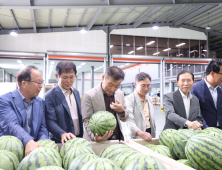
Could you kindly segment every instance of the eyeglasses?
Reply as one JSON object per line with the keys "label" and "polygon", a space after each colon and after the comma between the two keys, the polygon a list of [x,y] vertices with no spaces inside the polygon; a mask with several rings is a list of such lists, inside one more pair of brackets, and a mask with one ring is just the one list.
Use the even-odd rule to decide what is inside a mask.
{"label": "eyeglasses", "polygon": [[38,81],[36,81],[24,80],[29,82],[33,82],[37,84],[39,85],[37,86],[40,86],[44,84],[44,80],[40,81],[36,82]]}
{"label": "eyeglasses", "polygon": [[221,74],[222,76],[222,73],[218,73],[216,74]]}

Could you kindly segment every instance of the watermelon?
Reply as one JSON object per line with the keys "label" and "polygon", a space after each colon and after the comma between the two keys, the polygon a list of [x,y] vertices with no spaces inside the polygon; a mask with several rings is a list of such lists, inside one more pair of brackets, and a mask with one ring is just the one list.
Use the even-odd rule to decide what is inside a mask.
{"label": "watermelon", "polygon": [[165,165],[162,162],[156,158],[151,156],[146,155],[142,155],[142,156],[137,157],[132,160],[125,168],[124,170],[153,170],[166,169]]}
{"label": "watermelon", "polygon": [[208,131],[218,133],[222,133],[222,130],[218,128],[214,127],[209,127],[205,129],[204,128],[203,132],[207,132]]}
{"label": "watermelon", "polygon": [[69,167],[71,163],[77,156],[82,155],[87,153],[88,154],[94,154],[93,150],[91,148],[82,146],[77,146],[68,151],[64,157],[63,161],[63,165],[66,170],[68,170]]}
{"label": "watermelon", "polygon": [[190,161],[186,159],[179,159],[181,160],[177,160],[177,161],[190,167],[193,168],[193,167]]}
{"label": "watermelon", "polygon": [[80,170],[84,164],[90,161],[90,160],[94,160],[98,158],[100,158],[94,154],[83,154],[85,155],[78,156],[72,161],[70,165],[68,170]]}
{"label": "watermelon", "polygon": [[97,133],[99,136],[103,136],[106,132],[111,130],[114,131],[116,127],[117,123],[116,119],[113,114],[107,111],[99,111],[95,113],[94,113],[91,117],[89,121],[89,127],[91,131],[95,134]]}
{"label": "watermelon", "polygon": [[170,158],[174,158],[173,157],[168,147],[163,145],[156,145],[152,146],[151,144],[151,147],[149,143],[147,146],[146,144],[146,147],[158,153],[168,157]]}
{"label": "watermelon", "polygon": [[19,161],[17,157],[14,153],[7,150],[0,150],[0,168],[8,170],[16,170],[19,164]]}
{"label": "watermelon", "polygon": [[27,156],[22,160],[18,167],[18,170],[33,170],[38,169],[38,168],[52,165],[53,166],[57,166],[61,167],[61,164],[54,154],[58,152],[56,150],[52,151],[53,149],[45,147],[39,147],[33,151]]}
{"label": "watermelon", "polygon": [[0,150],[7,150],[13,152],[18,158],[19,162],[23,159],[24,155],[24,148],[22,143],[17,137],[11,136],[3,136],[1,137],[0,138]]}
{"label": "watermelon", "polygon": [[214,137],[210,135],[206,134],[199,134],[190,138],[187,143],[185,149],[185,153],[187,158],[191,163],[195,169],[202,170],[211,170],[209,169],[217,170],[221,170],[222,164],[222,159],[221,161],[222,155],[222,142],[220,138]]}
{"label": "watermelon", "polygon": [[103,158],[107,158],[113,160],[114,160],[114,159],[117,155],[127,151],[132,151],[132,149],[126,145],[120,144],[113,144],[115,145],[111,145],[102,150],[102,151],[99,156],[99,157]]}
{"label": "watermelon", "polygon": [[178,131],[174,129],[167,129],[163,131],[162,131],[159,137],[159,144],[162,145],[167,146],[169,149],[172,155],[173,159],[176,159],[176,156],[173,151],[173,143],[172,139],[173,135]]}
{"label": "watermelon", "polygon": [[84,164],[84,166],[80,169],[83,170],[120,170],[122,169],[111,160],[104,158],[97,158],[97,159],[89,161],[88,163]]}
{"label": "watermelon", "polygon": [[173,144],[173,148],[174,154],[175,154],[177,158],[182,159],[186,159],[185,150],[185,146],[188,140],[189,139],[196,134],[196,131],[194,130],[184,129],[180,129],[182,130],[179,130],[174,134],[172,138]]}
{"label": "watermelon", "polygon": [[91,150],[92,148],[91,143],[86,140],[82,138],[80,138],[76,137],[78,138],[73,138],[69,140],[61,147],[60,154],[62,157],[63,158],[68,151],[74,147],[78,146],[82,146],[89,147]]}
{"label": "watermelon", "polygon": [[36,170],[65,170],[63,168],[56,166],[47,166],[39,168]]}
{"label": "watermelon", "polygon": [[141,156],[143,154],[133,151],[128,151],[124,152],[116,156],[113,161],[122,169],[126,169],[124,168],[133,160],[137,157]]}
{"label": "watermelon", "polygon": [[38,143],[43,147],[47,147],[55,149],[58,153],[59,152],[59,148],[58,147],[54,141],[47,139],[43,140],[38,141]]}

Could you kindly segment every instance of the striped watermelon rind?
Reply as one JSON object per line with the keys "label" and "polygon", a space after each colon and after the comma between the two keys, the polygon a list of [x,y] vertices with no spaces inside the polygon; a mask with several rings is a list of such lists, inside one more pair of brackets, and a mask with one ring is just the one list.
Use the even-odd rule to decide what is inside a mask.
{"label": "striped watermelon rind", "polygon": [[133,160],[126,166],[124,170],[140,170],[144,169],[148,170],[146,169],[153,170],[162,169],[166,169],[165,165],[158,159],[154,157],[146,155],[142,155],[142,156],[137,157]]}
{"label": "striped watermelon rind", "polygon": [[91,131],[95,134],[97,133],[99,136],[103,136],[106,132],[111,130],[114,131],[116,127],[117,123],[116,119],[113,114],[107,111],[99,111],[95,113],[94,113],[91,117],[89,121],[89,127]]}
{"label": "striped watermelon rind", "polygon": [[17,137],[11,136],[4,136],[0,137],[0,150],[7,150],[13,152],[17,157],[19,161],[19,162],[23,159],[24,155],[24,147],[21,141],[21,139],[20,141]]}
{"label": "striped watermelon rind", "polygon": [[222,164],[221,157],[222,159],[222,142],[220,138],[221,137],[214,137],[210,135],[206,134],[199,134],[190,138],[187,143],[185,149],[185,153],[187,158],[191,163],[195,169],[202,170],[208,170],[210,169],[221,170]]}
{"label": "striped watermelon rind", "polygon": [[77,148],[77,146],[71,149],[71,150],[67,152],[63,159],[63,167],[67,170],[68,170],[69,167],[72,161],[78,156],[84,154],[95,154],[93,150],[91,148],[82,146],[78,146]]}
{"label": "striped watermelon rind", "polygon": [[14,153],[7,150],[0,150],[0,168],[2,168],[8,170],[16,170],[19,164],[19,161],[17,157]]}
{"label": "striped watermelon rind", "polygon": [[81,169],[83,165],[92,160],[94,160],[98,158],[100,158],[94,154],[85,154],[83,155],[77,156],[71,163],[69,167],[69,170],[79,170]]}
{"label": "striped watermelon rind", "polygon": [[102,151],[99,156],[99,157],[103,158],[107,158],[113,160],[114,160],[114,159],[117,155],[127,151],[132,151],[132,150],[129,146],[122,144],[113,144],[115,145],[111,145],[102,150]]}
{"label": "striped watermelon rind", "polygon": [[89,161],[89,162],[84,165],[81,169],[82,170],[94,170],[98,169],[105,170],[120,170],[122,169],[111,160],[106,158],[97,158],[97,159]]}
{"label": "striped watermelon rind", "polygon": [[154,151],[155,152],[156,152],[170,158],[173,158],[172,154],[167,146],[161,145],[154,145],[152,146],[151,144],[147,144],[149,145],[146,145],[146,147]]}
{"label": "striped watermelon rind", "polygon": [[68,151],[73,148],[77,146],[81,146],[88,147],[91,149],[92,149],[92,145],[86,140],[82,138],[80,138],[76,137],[78,138],[73,138],[69,140],[61,147],[60,152],[61,157],[63,158]]}
{"label": "striped watermelon rind", "polygon": [[58,153],[59,152],[59,148],[58,147],[54,141],[47,139],[43,139],[45,140],[36,141],[43,147],[47,147],[55,149]]}
{"label": "striped watermelon rind", "polygon": [[177,161],[190,167],[193,168],[193,167],[191,163],[188,159],[179,159],[181,160],[177,160]]}
{"label": "striped watermelon rind", "polygon": [[[23,159],[19,165],[17,170],[33,170],[37,169],[41,167],[50,166],[57,166],[61,167],[62,166],[58,160],[52,153],[51,151],[47,152],[44,151],[43,147],[39,147],[41,148],[38,148],[33,151],[27,156]],[[51,150],[51,148],[45,148],[45,150]],[[55,152],[57,152],[56,150]]]}
{"label": "striped watermelon rind", "polygon": [[35,170],[65,170],[63,168],[56,166],[45,166],[47,167],[42,167]]}

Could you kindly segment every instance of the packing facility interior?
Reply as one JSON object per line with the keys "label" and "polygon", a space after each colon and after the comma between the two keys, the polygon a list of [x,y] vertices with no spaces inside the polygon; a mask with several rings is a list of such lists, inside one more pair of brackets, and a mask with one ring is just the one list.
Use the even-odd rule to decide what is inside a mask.
{"label": "packing facility interior", "polygon": [[125,79],[122,83],[120,89],[127,95],[134,91],[135,75],[140,72],[147,72],[152,76],[151,87],[149,94],[153,99],[156,115],[157,137],[163,127],[165,120],[165,114],[159,110],[163,103],[163,94],[177,90],[176,75],[182,70],[188,70],[194,73],[196,82],[201,80],[205,75],[206,65],[210,62],[212,58],[222,58],[222,4],[221,0],[207,0],[203,2],[196,0],[189,1],[177,0],[143,1],[145,0],[129,1],[119,0],[99,1],[83,0],[79,2],[69,0],[61,1],[40,0],[36,1],[6,1],[0,0],[0,95],[16,88],[15,78],[18,71],[25,66],[29,65],[33,65],[37,66],[42,74],[46,85],[40,94],[41,98],[46,90],[57,83],[55,76],[55,67],[58,62],[64,60],[71,60],[76,64],[77,68],[76,80],[73,86],[78,89],[81,96],[87,90],[100,84],[102,75],[108,66],[115,65],[123,69],[125,73]]}

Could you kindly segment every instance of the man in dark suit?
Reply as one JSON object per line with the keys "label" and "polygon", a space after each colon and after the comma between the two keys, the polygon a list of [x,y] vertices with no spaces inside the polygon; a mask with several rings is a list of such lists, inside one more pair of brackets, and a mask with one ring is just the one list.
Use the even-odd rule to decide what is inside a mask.
{"label": "man in dark suit", "polygon": [[179,86],[179,90],[176,91],[172,93],[165,94],[163,99],[165,104],[165,105],[164,109],[166,114],[166,122],[163,130],[168,129],[174,129],[178,130],[180,128],[184,129],[182,128],[200,129],[202,126],[202,120],[200,110],[199,102],[198,98],[190,93],[191,88],[192,89],[194,82],[194,76],[191,72],[183,70],[178,74],[177,79],[177,85]]}
{"label": "man in dark suit", "polygon": [[18,89],[0,96],[0,136],[10,135],[19,138],[22,142],[25,148],[25,155],[27,155],[36,148],[41,147],[41,145],[35,141],[44,139],[48,139],[48,132],[45,121],[45,103],[38,95],[41,90],[43,82],[41,74],[35,66],[27,66],[18,72],[16,78]]}
{"label": "man in dark suit", "polygon": [[212,60],[209,64],[206,70],[206,74],[207,76],[199,82],[194,84],[193,88],[191,91],[192,95],[193,94],[199,99],[201,112],[203,119],[203,128],[212,127],[217,127],[221,129],[222,129],[222,84],[221,86],[222,80],[222,62],[218,60]]}
{"label": "man in dark suit", "polygon": [[76,67],[74,63],[70,61],[62,61],[57,64],[56,69],[56,73],[55,75],[59,83],[52,89],[45,94],[44,98],[46,105],[46,119],[48,130],[52,134],[51,139],[55,141],[56,143],[60,143],[65,144],[63,143],[72,138],[79,137],[83,137],[83,127],[81,109],[81,101],[79,93],[76,89],[72,87],[75,79],[76,72]]}

